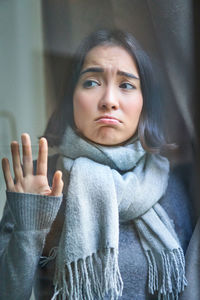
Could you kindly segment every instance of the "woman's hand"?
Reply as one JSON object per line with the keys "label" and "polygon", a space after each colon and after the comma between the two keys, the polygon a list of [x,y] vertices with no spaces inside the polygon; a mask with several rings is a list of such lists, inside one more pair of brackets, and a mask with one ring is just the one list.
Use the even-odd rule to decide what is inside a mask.
{"label": "woman's hand", "polygon": [[15,184],[10,171],[9,161],[6,157],[2,159],[2,166],[5,180],[7,188],[7,190],[13,192],[38,194],[52,196],[61,196],[63,187],[62,175],[62,171],[56,171],[53,178],[52,189],[49,186],[47,176],[47,171],[48,149],[47,141],[45,138],[41,138],[39,142],[39,149],[37,163],[37,168],[36,175],[33,175],[33,166],[31,145],[30,136],[24,132],[21,137],[22,142],[23,156],[23,170],[21,165],[20,156],[19,146],[18,142],[14,141],[11,144],[11,151],[12,155],[13,167],[15,178]]}

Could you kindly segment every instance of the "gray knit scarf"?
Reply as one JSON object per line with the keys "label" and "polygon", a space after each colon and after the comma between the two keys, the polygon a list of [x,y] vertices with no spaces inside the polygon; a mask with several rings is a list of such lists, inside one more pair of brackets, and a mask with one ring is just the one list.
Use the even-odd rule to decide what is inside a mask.
{"label": "gray knit scarf", "polygon": [[186,285],[184,255],[176,234],[167,214],[158,202],[164,194],[168,183],[169,163],[167,159],[161,156],[150,154],[144,151],[138,139],[134,139],[125,145],[121,146],[103,146],[93,143],[82,138],[69,127],[65,133],[63,142],[60,148],[60,154],[57,167],[63,171],[65,185],[66,203],[65,219],[56,257],[56,266],[54,279],[55,291],[53,299],[87,300],[102,299],[107,295],[112,299],[117,299],[122,295],[123,283],[118,265],[119,222],[133,220],[139,233],[140,241],[148,262],[148,289],[151,294],[158,293],[158,299],[178,299],[178,295]]}

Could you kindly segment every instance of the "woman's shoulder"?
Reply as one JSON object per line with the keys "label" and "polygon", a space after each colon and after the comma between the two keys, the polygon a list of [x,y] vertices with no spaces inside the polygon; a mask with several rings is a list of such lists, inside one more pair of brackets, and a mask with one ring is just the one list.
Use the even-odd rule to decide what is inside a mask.
{"label": "woman's shoulder", "polygon": [[[188,210],[188,209],[192,211],[193,201],[192,187],[193,183],[193,168],[191,164],[181,164],[171,168],[169,175],[168,186],[165,195],[161,201],[163,205],[164,205],[166,209],[171,208],[178,208],[179,206],[179,211],[184,210]],[[181,203],[181,208],[180,206]]]}
{"label": "woman's shoulder", "polygon": [[164,196],[161,200],[160,203],[164,209],[165,209],[169,216],[173,221],[176,231],[179,237],[181,243],[184,250],[187,248],[189,241],[191,237],[194,226],[194,218],[193,197],[192,192],[193,178],[192,180],[193,174],[193,169],[192,165],[188,164],[182,164],[171,168],[169,176],[168,186],[166,192]]}

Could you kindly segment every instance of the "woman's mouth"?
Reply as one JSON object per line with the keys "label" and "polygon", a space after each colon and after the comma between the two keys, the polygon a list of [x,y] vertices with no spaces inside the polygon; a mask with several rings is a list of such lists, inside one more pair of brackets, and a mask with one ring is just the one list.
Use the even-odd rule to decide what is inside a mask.
{"label": "woman's mouth", "polygon": [[96,122],[104,124],[109,124],[116,125],[123,122],[120,121],[120,120],[112,116],[109,116],[106,115],[102,116],[96,119]]}

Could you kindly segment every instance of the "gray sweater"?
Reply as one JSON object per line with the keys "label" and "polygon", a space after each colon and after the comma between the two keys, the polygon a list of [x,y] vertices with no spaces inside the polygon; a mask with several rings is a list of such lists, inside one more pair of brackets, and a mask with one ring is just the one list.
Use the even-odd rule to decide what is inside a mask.
{"label": "gray sweater", "polygon": [[[24,194],[7,192],[7,200],[4,211],[3,217],[0,224],[0,300],[25,300],[30,298],[32,287],[34,290],[36,300],[50,300],[53,293],[53,285],[52,281],[54,272],[55,260],[53,259],[44,267],[41,266],[42,256],[48,256],[50,249],[58,245],[59,238],[62,230],[64,215],[65,197],[50,197],[31,194]],[[149,295],[147,289],[147,276],[148,272],[146,258],[141,247],[137,233],[132,222],[120,224],[119,249],[119,265],[124,284],[122,300],[150,300],[157,299],[157,297]],[[178,237],[185,252],[192,232],[191,205],[185,185],[183,181],[175,170],[170,176],[167,192],[159,202],[165,209],[174,224]],[[51,184],[57,156],[49,157],[48,172],[49,181]]]}

